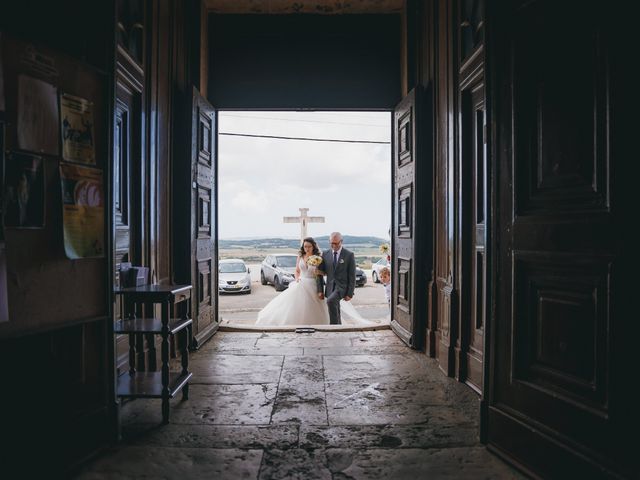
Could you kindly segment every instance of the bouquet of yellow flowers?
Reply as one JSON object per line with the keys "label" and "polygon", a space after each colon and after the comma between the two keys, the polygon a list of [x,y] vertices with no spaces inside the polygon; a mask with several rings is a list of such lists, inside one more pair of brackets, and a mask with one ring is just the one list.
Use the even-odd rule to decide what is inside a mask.
{"label": "bouquet of yellow flowers", "polygon": [[389,255],[390,249],[390,247],[388,243],[384,243],[380,245],[379,250],[382,255]]}
{"label": "bouquet of yellow flowers", "polygon": [[306,262],[308,266],[312,266],[316,267],[320,265],[323,261],[321,256],[315,255],[311,255],[307,260]]}

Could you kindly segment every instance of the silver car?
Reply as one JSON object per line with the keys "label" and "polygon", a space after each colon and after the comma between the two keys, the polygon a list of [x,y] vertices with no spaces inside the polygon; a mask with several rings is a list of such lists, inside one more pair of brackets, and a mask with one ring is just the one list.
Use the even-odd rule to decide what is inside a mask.
{"label": "silver car", "polygon": [[218,268],[219,272],[218,277],[218,289],[219,293],[251,293],[251,281],[250,270],[242,259],[225,259],[219,261]]}
{"label": "silver car", "polygon": [[391,269],[391,265],[387,257],[383,257],[375,263],[372,264],[372,279],[374,283],[380,283],[379,274],[380,270],[384,267]]}
{"label": "silver car", "polygon": [[297,258],[297,254],[271,254],[266,256],[261,265],[261,273],[260,278],[262,286],[270,283],[274,285],[276,291],[280,291],[285,290],[294,279]]}

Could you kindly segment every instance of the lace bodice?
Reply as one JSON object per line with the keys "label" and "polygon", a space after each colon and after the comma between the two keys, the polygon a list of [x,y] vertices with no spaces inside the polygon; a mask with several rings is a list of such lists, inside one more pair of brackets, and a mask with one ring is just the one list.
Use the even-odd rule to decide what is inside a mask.
{"label": "lace bodice", "polygon": [[299,261],[300,274],[301,278],[315,278],[315,273],[316,267],[312,266],[308,266],[305,261],[302,257],[300,257],[298,263]]}

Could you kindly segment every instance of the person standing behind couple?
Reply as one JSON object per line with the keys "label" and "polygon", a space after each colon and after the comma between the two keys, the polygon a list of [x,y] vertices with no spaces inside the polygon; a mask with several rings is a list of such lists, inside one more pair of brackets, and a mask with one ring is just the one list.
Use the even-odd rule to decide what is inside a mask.
{"label": "person standing behind couple", "polygon": [[[318,297],[321,299],[326,298],[329,312],[330,324],[341,324],[340,300],[350,301],[354,294],[355,282],[355,258],[354,253],[342,247],[343,239],[340,232],[333,232],[330,236],[330,249],[322,253],[323,261],[318,268],[322,275],[318,276]],[[326,275],[326,283],[323,277]]]}
{"label": "person standing behind couple", "polygon": [[390,269],[387,267],[383,267],[379,272],[379,277],[384,289],[387,302],[388,302],[389,308],[391,308],[391,290]]}

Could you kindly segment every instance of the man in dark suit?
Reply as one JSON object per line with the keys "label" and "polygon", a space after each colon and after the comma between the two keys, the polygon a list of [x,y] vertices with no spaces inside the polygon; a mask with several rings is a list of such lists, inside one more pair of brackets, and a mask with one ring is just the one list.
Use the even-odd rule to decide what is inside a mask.
{"label": "man in dark suit", "polygon": [[321,299],[326,298],[328,307],[331,324],[341,324],[340,304],[340,300],[350,301],[354,294],[355,282],[355,258],[354,253],[342,247],[342,235],[338,232],[333,232],[330,236],[330,249],[322,253],[323,261],[319,267],[323,275],[326,275],[326,286],[322,276],[319,276],[318,287],[318,295]]}

